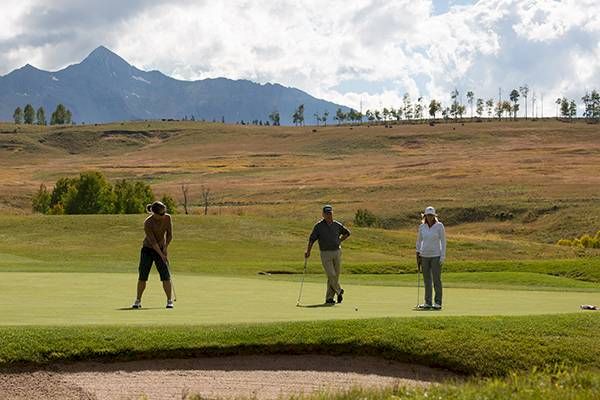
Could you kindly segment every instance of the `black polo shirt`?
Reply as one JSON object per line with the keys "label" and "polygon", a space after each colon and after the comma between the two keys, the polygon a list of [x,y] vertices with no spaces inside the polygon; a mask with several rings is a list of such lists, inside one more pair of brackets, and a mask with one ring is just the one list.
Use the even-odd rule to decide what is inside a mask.
{"label": "black polo shirt", "polygon": [[339,222],[334,220],[330,225],[323,219],[313,226],[314,227],[309,239],[311,242],[318,241],[320,250],[325,251],[338,250],[340,247],[340,235],[350,235],[350,231]]}

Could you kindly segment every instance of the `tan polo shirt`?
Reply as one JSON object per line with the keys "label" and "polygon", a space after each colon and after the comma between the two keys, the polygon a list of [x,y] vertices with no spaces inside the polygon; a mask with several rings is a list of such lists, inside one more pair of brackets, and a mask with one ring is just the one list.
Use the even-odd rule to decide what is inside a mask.
{"label": "tan polo shirt", "polygon": [[153,248],[154,244],[157,244],[161,249],[165,248],[167,241],[171,242],[172,236],[172,226],[171,217],[169,214],[165,214],[165,218],[160,221],[156,220],[151,214],[144,222],[145,238],[143,242],[143,247]]}

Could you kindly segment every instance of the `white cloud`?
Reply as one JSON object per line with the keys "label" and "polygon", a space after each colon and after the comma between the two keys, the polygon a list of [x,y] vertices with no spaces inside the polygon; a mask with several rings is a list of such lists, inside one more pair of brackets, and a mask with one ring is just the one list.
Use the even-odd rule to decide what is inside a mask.
{"label": "white cloud", "polygon": [[[483,0],[460,6],[442,7],[447,13],[433,14],[438,5],[429,0],[335,0],[271,1],[267,0],[215,2],[186,0],[135,2],[120,14],[96,7],[78,23],[68,21],[58,24],[65,15],[72,19],[87,9],[74,0],[45,1],[33,0],[25,7],[19,2],[8,0],[10,4],[7,22],[0,29],[0,74],[29,62],[44,69],[55,69],[80,60],[97,45],[104,44],[141,69],[156,69],[180,79],[198,79],[220,77],[278,83],[299,88],[317,96],[358,108],[362,100],[364,108],[400,105],[403,93],[446,100],[455,86],[463,93],[473,89],[478,97],[493,97],[501,86],[506,92],[525,83],[544,96],[550,110],[553,98],[562,94],[579,99],[586,88],[600,87],[600,2],[596,0]],[[25,9],[36,9],[36,3],[45,4],[50,14],[27,22]],[[57,12],[57,6],[74,5],[71,13]]]}

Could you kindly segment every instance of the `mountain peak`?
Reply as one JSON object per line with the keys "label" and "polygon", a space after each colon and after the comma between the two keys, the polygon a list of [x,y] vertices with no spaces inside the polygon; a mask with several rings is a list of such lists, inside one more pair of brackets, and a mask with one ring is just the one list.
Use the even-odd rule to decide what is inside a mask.
{"label": "mountain peak", "polygon": [[5,76],[36,76],[48,73],[39,69],[35,67],[28,63],[20,68],[16,69],[12,71],[8,74]]}
{"label": "mountain peak", "polygon": [[104,46],[99,46],[90,53],[80,64],[87,65],[97,65],[109,67],[109,69],[113,69],[115,67],[124,67],[122,66],[130,67],[130,65],[122,58],[120,56]]}
{"label": "mountain peak", "polygon": [[118,55],[106,47],[102,45],[100,45],[91,52],[88,57],[95,56],[106,55],[110,55],[118,57]]}
{"label": "mountain peak", "polygon": [[37,68],[28,63],[19,69],[21,69],[23,71],[42,71]]}

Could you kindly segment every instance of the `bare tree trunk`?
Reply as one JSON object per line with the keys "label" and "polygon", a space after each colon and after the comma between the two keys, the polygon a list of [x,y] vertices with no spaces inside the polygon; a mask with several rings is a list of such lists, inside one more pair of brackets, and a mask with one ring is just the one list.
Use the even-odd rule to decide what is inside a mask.
{"label": "bare tree trunk", "polygon": [[202,189],[202,197],[204,209],[204,215],[207,215],[208,211],[208,206],[209,208],[211,198],[210,193],[210,189],[203,186]]}
{"label": "bare tree trunk", "polygon": [[183,194],[184,206],[184,211],[187,216],[188,214],[188,206],[187,208],[188,202],[188,196],[187,198],[188,190],[188,186],[182,183],[181,188]]}

